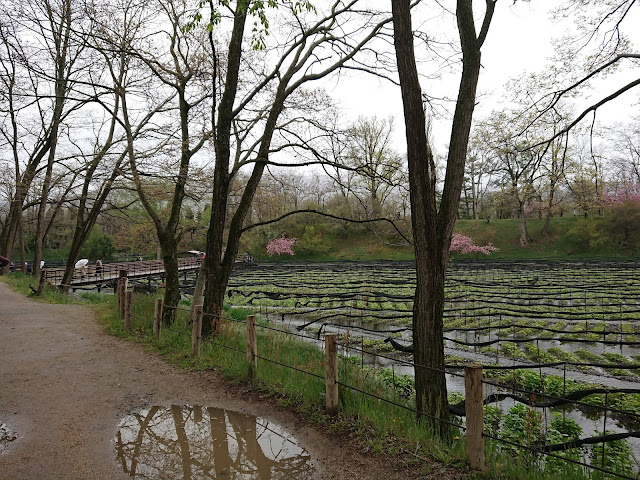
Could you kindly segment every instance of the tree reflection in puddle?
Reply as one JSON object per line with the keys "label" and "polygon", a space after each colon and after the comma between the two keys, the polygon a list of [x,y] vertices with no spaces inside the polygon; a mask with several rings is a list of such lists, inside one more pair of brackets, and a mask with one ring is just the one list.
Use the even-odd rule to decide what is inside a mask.
{"label": "tree reflection in puddle", "polygon": [[279,426],[257,417],[223,409],[197,406],[174,406],[168,407],[155,407],[132,414],[122,420],[116,438],[117,459],[128,476],[140,479],[303,479],[312,478],[314,471],[308,452],[296,444],[296,440]]}

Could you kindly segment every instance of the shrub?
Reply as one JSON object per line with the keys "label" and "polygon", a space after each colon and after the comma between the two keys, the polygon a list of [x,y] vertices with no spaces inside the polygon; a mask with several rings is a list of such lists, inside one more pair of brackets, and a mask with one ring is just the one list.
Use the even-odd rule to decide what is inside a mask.
{"label": "shrub", "polygon": [[113,237],[104,233],[97,225],[90,234],[81,252],[81,257],[92,259],[96,259],[111,260],[117,249],[115,241]]}
{"label": "shrub", "polygon": [[489,255],[493,252],[497,252],[499,249],[495,247],[490,243],[486,245],[482,246],[475,245],[474,241],[469,237],[458,233],[454,233],[451,240],[451,244],[449,250],[452,253],[458,253],[465,254],[472,253]]}
{"label": "shrub", "polygon": [[287,238],[285,233],[282,233],[280,237],[274,239],[267,243],[266,249],[269,256],[273,256],[274,254],[281,255],[285,254],[289,255],[294,256],[293,246],[297,240],[296,238]]}

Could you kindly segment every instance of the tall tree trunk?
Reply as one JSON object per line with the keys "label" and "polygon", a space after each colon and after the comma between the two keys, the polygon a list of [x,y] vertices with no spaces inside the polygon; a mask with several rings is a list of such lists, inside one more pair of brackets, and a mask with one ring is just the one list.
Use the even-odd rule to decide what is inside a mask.
{"label": "tall tree trunk", "polygon": [[[549,198],[547,204],[547,209],[545,221],[542,231],[542,236],[548,236],[550,233],[550,226],[555,196],[556,186],[561,174],[561,168],[563,171],[563,167],[559,165],[558,159],[556,157],[558,150],[555,146],[552,146],[551,152],[552,156],[549,190]],[[562,164],[564,166],[564,155]]]}
{"label": "tall tree trunk", "polygon": [[545,220],[541,234],[544,236],[549,236],[550,234],[550,226],[552,215],[550,211],[548,211],[546,215]]}
{"label": "tall tree trunk", "polygon": [[238,86],[238,77],[242,54],[242,42],[246,21],[247,1],[238,1],[227,56],[227,70],[224,89],[218,108],[216,131],[214,142],[216,161],[215,161],[210,223],[207,233],[206,244],[206,255],[204,263],[206,275],[206,282],[204,300],[204,311],[209,317],[209,321],[203,321],[203,335],[208,335],[217,330],[219,323],[218,318],[221,314],[226,289],[234,259],[223,258],[224,238],[224,229],[226,224],[228,195],[231,180],[229,170],[231,150],[231,129],[233,118],[233,108]]}
{"label": "tall tree trunk", "polygon": [[529,239],[527,227],[527,222],[525,212],[525,207],[524,202],[517,198],[517,200],[519,207],[519,220],[520,238],[520,242],[521,246],[525,247],[529,247]]}
{"label": "tall tree trunk", "polygon": [[[45,223],[47,201],[50,190],[53,167],[55,160],[59,130],[62,119],[63,110],[66,99],[69,77],[69,73],[72,67],[67,62],[70,47],[71,25],[71,0],[64,0],[61,5],[59,24],[55,25],[56,31],[53,36],[55,48],[55,99],[51,123],[50,140],[45,178],[43,183],[42,194],[38,215],[36,232],[35,253],[33,265],[33,274],[39,281],[40,273],[40,265],[43,255],[44,238],[47,231]],[[50,20],[53,26],[54,19],[53,13],[49,10]]]}
{"label": "tall tree trunk", "polygon": [[170,325],[175,318],[175,309],[178,305],[181,297],[180,292],[177,252],[177,244],[173,235],[169,234],[159,234],[159,239],[164,263],[165,277],[165,285],[164,304],[169,308],[163,308],[163,324]]}
{"label": "tall tree trunk", "polygon": [[[51,135],[52,129],[50,129],[48,138],[39,146],[37,150],[30,159],[22,175],[19,174],[19,166],[16,161],[16,192],[10,206],[9,214],[6,219],[0,237],[0,253],[7,258],[11,259],[16,236],[19,228],[19,224],[22,220],[22,213],[23,203],[37,171],[38,166],[43,158],[49,151],[52,139]],[[9,273],[9,265],[6,265],[1,273]]]}
{"label": "tall tree trunk", "polygon": [[472,215],[472,208],[474,207],[470,207],[470,203],[468,195],[467,190],[465,187],[462,192],[464,196],[465,217],[468,218],[473,218]]}
{"label": "tall tree trunk", "polygon": [[550,192],[549,200],[547,206],[547,210],[545,218],[545,222],[541,233],[544,236],[550,236],[550,225],[552,216],[554,187]]}
{"label": "tall tree trunk", "polygon": [[224,262],[224,226],[226,222],[226,218],[228,191],[228,184],[214,175],[214,189],[212,203],[210,224],[207,232],[206,245],[206,256],[204,262],[206,277],[204,293],[204,311],[208,316],[208,321],[203,321],[203,335],[207,336],[218,330],[218,320],[222,312],[225,292],[230,274],[226,273]]}
{"label": "tall tree trunk", "polygon": [[[10,260],[12,259],[16,234],[19,228],[22,216],[22,205],[24,197],[22,186],[18,185],[16,188],[16,194],[11,204],[9,214],[6,220],[3,230],[3,235],[0,253],[1,254]],[[7,265],[2,268],[2,273],[5,274],[9,273],[10,265]]]}
{"label": "tall tree trunk", "polygon": [[444,269],[437,266],[442,262],[437,254],[438,236],[436,230],[436,208],[434,182],[435,169],[425,130],[426,125],[413,45],[409,1],[392,1],[396,55],[402,94],[406,129],[413,235],[416,260],[416,287],[413,312],[413,329],[416,399],[416,409],[426,415],[421,417],[439,436],[450,437],[448,426],[437,420],[449,418],[444,369],[444,346],[442,332],[442,301],[437,300],[444,297]]}
{"label": "tall tree trunk", "polygon": [[382,211],[381,204],[380,200],[379,200],[376,192],[372,190],[370,193],[371,211],[371,218],[380,218],[382,215]]}
{"label": "tall tree trunk", "polygon": [[[36,277],[36,281],[39,281],[40,273],[40,263],[43,257],[44,240],[46,232],[46,214],[49,194],[50,190],[55,151],[56,140],[54,139],[52,147],[49,154],[42,191],[42,197],[40,200],[37,218],[35,241],[35,250],[32,268],[33,275]],[[56,134],[57,136],[57,127]]]}
{"label": "tall tree trunk", "polygon": [[451,439],[451,429],[447,421],[449,417],[444,366],[443,320],[445,275],[451,237],[457,215],[464,175],[464,170],[480,66],[480,49],[487,33],[496,1],[488,0],[486,13],[480,34],[476,36],[471,0],[458,0],[456,13],[463,56],[463,71],[452,126],[445,181],[439,212],[436,205],[436,180],[433,156],[427,139],[421,89],[416,66],[411,25],[410,0],[392,0],[395,49],[405,117],[414,246],[416,261],[416,287],[413,316],[413,334],[415,370],[416,404],[420,419],[425,421],[435,434],[446,440]]}
{"label": "tall tree trunk", "polygon": [[435,419],[447,420],[449,416],[446,392],[446,379],[443,373],[445,367],[443,335],[444,289],[446,266],[446,261],[432,249],[420,255],[416,255],[416,290],[414,298],[413,317],[414,361],[416,365],[415,370],[416,404],[417,410],[431,416],[424,419],[431,428],[440,436],[444,438],[450,438],[450,426]]}
{"label": "tall tree trunk", "polygon": [[220,331],[221,324],[220,319],[222,315],[222,309],[224,302],[224,298],[228,283],[229,278],[222,262],[216,262],[218,263],[212,271],[214,273],[208,273],[205,284],[204,307],[206,315],[202,327],[202,335],[205,336],[217,335]]}
{"label": "tall tree trunk", "polygon": [[476,184],[475,169],[472,164],[471,174],[472,202],[472,208],[473,218],[478,221],[479,217],[479,208],[478,210],[479,202],[478,197],[479,193],[478,191],[479,183],[478,179],[478,185]]}
{"label": "tall tree trunk", "polygon": [[24,226],[24,220],[22,210],[20,210],[20,215],[18,221],[19,246],[19,254],[21,269],[22,272],[26,272],[26,262],[25,249]]}
{"label": "tall tree trunk", "polygon": [[[252,161],[254,165],[251,175],[245,186],[240,202],[231,219],[227,223],[227,204],[231,181],[238,172],[239,163],[230,168],[231,125],[236,115],[234,111],[246,16],[247,1],[237,3],[227,57],[227,69],[225,85],[217,111],[214,144],[216,157],[215,161],[211,215],[207,237],[205,265],[207,276],[204,305],[205,314],[211,316],[211,322],[203,322],[210,333],[216,327],[216,317],[220,312],[226,288],[239,248],[239,241],[244,230],[243,226],[267,163],[275,129],[286,99],[306,82],[317,80],[340,68],[356,54],[368,41],[372,39],[390,19],[384,19],[367,30],[367,34],[352,50],[341,55],[331,66],[310,75],[307,65],[309,60],[318,56],[314,51],[329,38],[334,38],[327,32],[333,28],[335,16],[340,15],[335,8],[325,20],[327,25],[326,30],[318,26],[305,32],[291,52],[290,62],[286,61],[273,79],[277,86],[270,105],[265,112],[266,117],[257,153]],[[322,38],[316,41],[309,40],[322,30]],[[229,225],[225,243],[224,229]],[[292,81],[295,75],[300,77]],[[263,86],[257,86],[258,92]]]}
{"label": "tall tree trunk", "polygon": [[82,249],[86,241],[87,237],[76,229],[71,245],[60,286],[59,287],[62,291],[66,292],[69,290],[75,269],[75,264],[79,258]]}
{"label": "tall tree trunk", "polygon": [[82,249],[94,227],[105,203],[113,187],[113,184],[120,174],[120,167],[125,157],[123,153],[114,167],[109,178],[104,182],[99,190],[99,196],[95,200],[89,211],[85,214],[88,196],[95,170],[110,146],[112,141],[108,140],[108,145],[103,148],[102,155],[95,158],[85,175],[85,179],[82,194],[79,205],[74,233],[63,276],[61,287],[63,291],[67,291],[71,282],[75,268],[73,268],[80,255]]}

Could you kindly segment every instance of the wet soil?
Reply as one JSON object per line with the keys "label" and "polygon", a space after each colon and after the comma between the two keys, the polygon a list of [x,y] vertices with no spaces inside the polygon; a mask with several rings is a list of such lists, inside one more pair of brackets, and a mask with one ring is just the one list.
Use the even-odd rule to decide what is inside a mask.
{"label": "wet soil", "polygon": [[106,334],[88,307],[39,303],[12,291],[0,281],[0,423],[11,435],[3,435],[4,444],[0,454],[0,479],[128,479],[117,460],[115,437],[122,419],[132,412],[159,405],[200,405],[231,410],[257,416],[279,426],[295,438],[308,454],[314,470],[313,479],[378,479],[459,478],[465,476],[463,472],[449,469],[439,464],[409,463],[406,459],[362,454],[356,441],[344,436],[336,436],[308,424],[305,419],[276,405],[273,401],[231,386],[213,372],[197,374],[178,369],[140,346]]}

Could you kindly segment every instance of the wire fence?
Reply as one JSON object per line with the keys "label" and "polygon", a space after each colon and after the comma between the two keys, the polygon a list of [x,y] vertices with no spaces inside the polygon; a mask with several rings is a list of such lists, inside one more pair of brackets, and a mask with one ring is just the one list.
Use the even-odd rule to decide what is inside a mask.
{"label": "wire fence", "polygon": [[[463,374],[454,371],[464,367],[457,365],[446,365],[443,369],[417,364],[409,360],[390,356],[345,342],[337,342],[338,334],[328,332],[322,328],[313,336],[272,326],[265,322],[255,322],[255,317],[247,317],[251,322],[220,315],[204,314],[201,307],[164,306],[156,300],[155,304],[138,300],[133,311],[138,323],[127,323],[126,315],[132,316],[132,307],[125,304],[131,297],[119,290],[122,300],[118,302],[120,311],[125,313],[125,324],[130,328],[149,328],[143,319],[148,319],[154,305],[154,333],[157,329],[159,339],[161,328],[181,336],[191,337],[194,344],[198,343],[197,353],[201,344],[211,347],[219,347],[241,354],[245,354],[250,365],[258,360],[270,363],[325,382],[328,388],[335,388],[337,399],[337,386],[424,418],[465,431],[473,424],[477,424],[478,417],[469,418],[469,398],[450,406],[448,415],[437,417],[416,409],[406,401],[387,398],[378,392],[368,391],[360,385],[355,385],[327,374],[323,375],[258,353],[257,345],[251,345],[250,324],[271,334],[285,335],[307,342],[319,343],[333,337],[336,345],[346,352],[369,355],[398,363],[417,371],[422,369],[462,378],[468,383],[467,373]],[[577,460],[566,455],[566,452],[583,452],[577,455],[584,455],[583,446],[600,444],[604,453],[607,443],[633,438],[640,438],[640,432],[607,433],[607,419],[611,420],[611,413],[638,419],[640,415],[636,412],[619,408],[608,404],[609,395],[622,394],[640,394],[640,389],[583,389],[565,394],[566,384],[562,396],[545,393],[543,375],[540,369],[542,392],[518,387],[515,383],[510,385],[484,378],[480,384],[499,391],[485,396],[480,387],[480,397],[474,400],[480,404],[480,412],[483,406],[508,399],[525,405],[534,411],[567,405],[600,410],[604,416],[602,435],[583,438],[572,438],[565,442],[553,444],[528,444],[514,441],[487,430],[480,413],[480,436],[500,444],[515,447],[521,452],[527,451],[537,455],[556,459],[620,478],[639,478],[605,468],[603,463],[597,466],[597,458],[590,462]],[[247,326],[247,336],[244,350],[236,337],[236,346],[220,341],[220,336],[203,339],[201,333],[203,319],[213,324],[233,323]],[[497,365],[485,365],[484,370],[514,370],[552,366],[572,366],[572,362],[557,362],[548,364],[503,366]],[[176,321],[170,325],[157,325],[164,310],[183,317],[182,329],[175,329]],[[580,401],[585,398],[596,394],[605,395],[604,406]],[[617,368],[639,368],[634,365],[593,364],[591,366]],[[466,423],[455,420],[466,416]],[[395,373],[391,385],[396,388]],[[467,396],[470,389],[467,383]]]}

